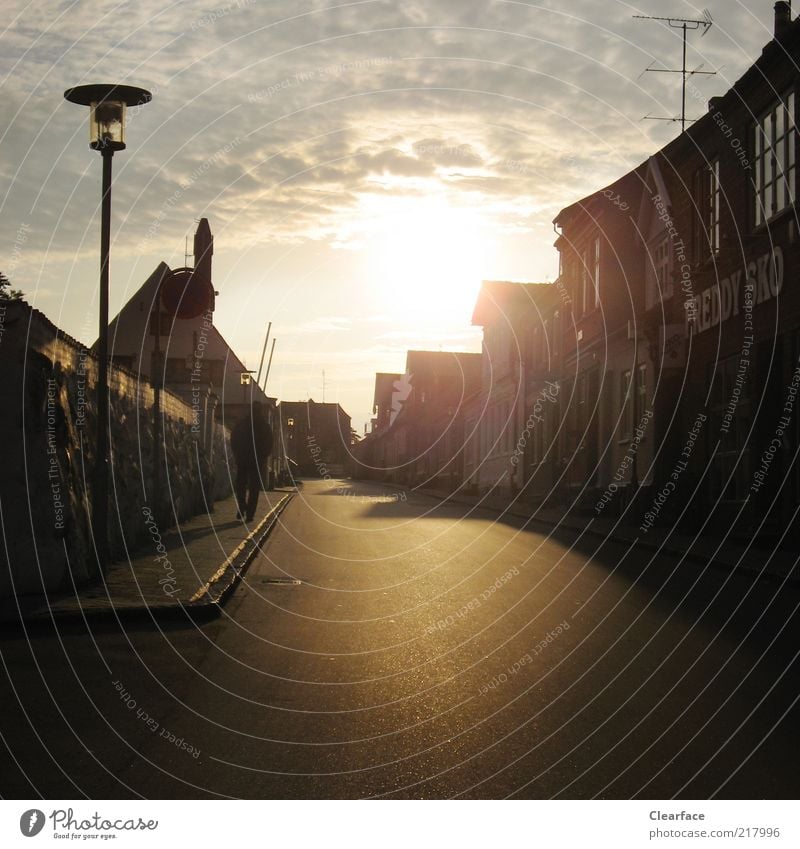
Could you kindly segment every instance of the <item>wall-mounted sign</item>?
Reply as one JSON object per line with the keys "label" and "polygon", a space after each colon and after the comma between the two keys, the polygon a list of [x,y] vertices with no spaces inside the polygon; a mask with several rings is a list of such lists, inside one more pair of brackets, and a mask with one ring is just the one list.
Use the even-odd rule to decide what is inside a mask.
{"label": "wall-mounted sign", "polygon": [[161,287],[162,309],[170,316],[174,315],[177,319],[188,319],[197,317],[212,310],[214,306],[214,291],[212,283],[195,274],[194,269],[182,268],[171,272],[163,281]]}
{"label": "wall-mounted sign", "polygon": [[754,307],[778,296],[782,289],[784,280],[784,264],[783,251],[777,246],[743,268],[687,300],[685,304],[687,331],[690,326],[696,336]]}

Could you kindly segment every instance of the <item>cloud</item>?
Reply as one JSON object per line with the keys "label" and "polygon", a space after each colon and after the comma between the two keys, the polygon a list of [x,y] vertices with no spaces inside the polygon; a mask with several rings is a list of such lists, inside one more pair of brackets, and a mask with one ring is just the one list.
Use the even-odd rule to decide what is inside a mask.
{"label": "cloud", "polygon": [[[87,111],[62,101],[65,86],[109,78],[151,88],[154,101],[129,117],[128,149],[114,157],[114,276],[131,288],[163,257],[182,256],[185,237],[201,214],[210,217],[216,240],[216,263],[265,245],[312,255],[314,245],[344,246],[356,258],[378,199],[443,197],[449,205],[483,209],[506,250],[502,273],[535,279],[548,258],[523,247],[519,233],[546,231],[556,211],[623,174],[676,134],[673,123],[641,120],[645,115],[670,116],[680,108],[680,88],[674,75],[642,73],[649,65],[670,68],[680,61],[680,33],[631,14],[662,14],[659,0],[603,5],[591,0],[526,4],[496,0],[379,0],[340,4],[317,0],[300,7],[290,0],[162,3],[146,0],[120,8],[115,0],[37,5],[14,0],[7,7],[0,71],[4,108],[0,126],[0,255],[8,255],[21,222],[31,228],[15,272],[15,286],[64,294],[43,296],[42,303],[64,308],[65,329],[77,335],[95,282],[100,163],[87,146]],[[694,78],[698,96],[690,98],[690,116],[703,112],[707,96],[725,91],[755,58],[771,33],[772,3],[725,3],[707,37],[690,36],[687,62],[721,74]],[[355,258],[349,273],[360,274]]]}

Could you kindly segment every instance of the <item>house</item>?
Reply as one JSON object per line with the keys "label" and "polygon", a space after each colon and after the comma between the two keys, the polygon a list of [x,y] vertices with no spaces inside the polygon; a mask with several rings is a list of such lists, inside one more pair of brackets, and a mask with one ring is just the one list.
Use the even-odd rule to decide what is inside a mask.
{"label": "house", "polygon": [[611,491],[615,503],[651,483],[655,441],[652,430],[653,358],[642,332],[640,317],[644,309],[644,250],[639,236],[635,214],[640,209],[647,165],[642,165],[600,190],[563,209],[553,221],[558,237],[554,244],[559,253],[559,274],[556,285],[565,295],[566,310],[561,313],[561,402],[564,417],[559,442],[559,490],[566,495],[565,504],[576,509],[588,509]]}
{"label": "house", "polygon": [[536,476],[533,489],[545,486],[551,475],[544,473],[551,437],[557,433],[561,322],[557,289],[553,284],[482,281],[471,322],[483,328],[480,390],[469,400],[465,415],[467,488],[483,493],[517,495]]}
{"label": "house", "polygon": [[158,296],[173,271],[162,261],[109,325],[109,351],[112,362],[137,372],[151,383],[160,375],[162,385],[183,398],[193,409],[192,427],[200,434],[209,434],[210,422],[216,419],[230,426],[247,412],[252,401],[259,401],[264,404],[271,419],[276,400],[268,398],[251,377],[250,373],[214,324],[213,319],[215,294],[211,285],[212,275],[213,238],[207,218],[199,222],[194,241],[195,265],[191,274],[210,288],[211,295],[204,310],[191,318],[181,318],[170,313]]}
{"label": "house", "polygon": [[663,354],[661,374],[672,379],[661,390],[655,418],[674,422],[658,475],[669,496],[664,503],[651,503],[642,522],[688,520],[746,533],[782,533],[800,502],[800,417],[794,401],[800,379],[800,292],[795,284],[800,273],[800,225],[797,202],[797,116],[800,21],[792,20],[790,3],[779,2],[774,5],[774,36],[751,66],[726,94],[710,100],[707,113],[655,156],[664,183],[647,198],[652,218],[665,222],[662,239],[668,250],[655,255],[649,242],[650,265],[662,266],[667,283],[655,292],[650,287],[644,325],[652,347]]}
{"label": "house", "polygon": [[314,478],[328,479],[349,474],[352,463],[353,434],[351,428],[351,418],[338,403],[319,403],[310,398],[308,401],[283,401],[278,405],[277,416],[279,423],[281,453],[290,467],[291,474]]}
{"label": "house", "polygon": [[405,377],[401,381],[405,387],[399,394],[405,397],[387,435],[386,461],[393,481],[413,486],[431,486],[452,489],[463,480],[462,457],[464,445],[462,413],[466,401],[480,385],[481,354],[473,353],[411,350],[407,352]]}

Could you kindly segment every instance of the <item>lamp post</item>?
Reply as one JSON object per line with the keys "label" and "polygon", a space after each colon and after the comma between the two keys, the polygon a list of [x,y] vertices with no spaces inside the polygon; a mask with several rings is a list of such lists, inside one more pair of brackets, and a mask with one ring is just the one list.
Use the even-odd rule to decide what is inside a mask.
{"label": "lamp post", "polygon": [[89,107],[89,147],[101,153],[103,159],[100,270],[97,402],[97,419],[98,423],[92,499],[92,530],[99,568],[104,572],[108,559],[107,519],[108,509],[108,465],[109,443],[108,437],[109,415],[108,364],[109,259],[111,204],[112,159],[114,152],[125,148],[125,121],[126,107],[147,104],[151,99],[150,91],[128,85],[96,84],[74,87],[66,90],[63,97],[70,102]]}

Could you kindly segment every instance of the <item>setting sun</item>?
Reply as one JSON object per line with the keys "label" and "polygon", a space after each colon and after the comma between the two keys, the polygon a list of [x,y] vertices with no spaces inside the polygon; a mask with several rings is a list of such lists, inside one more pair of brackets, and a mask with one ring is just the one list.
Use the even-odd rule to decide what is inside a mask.
{"label": "setting sun", "polygon": [[458,316],[461,321],[470,314],[479,287],[488,245],[487,229],[479,213],[469,208],[457,208],[440,199],[396,198],[381,198],[371,205],[369,225],[371,233],[367,247],[371,265],[379,275],[382,297],[403,313]]}

